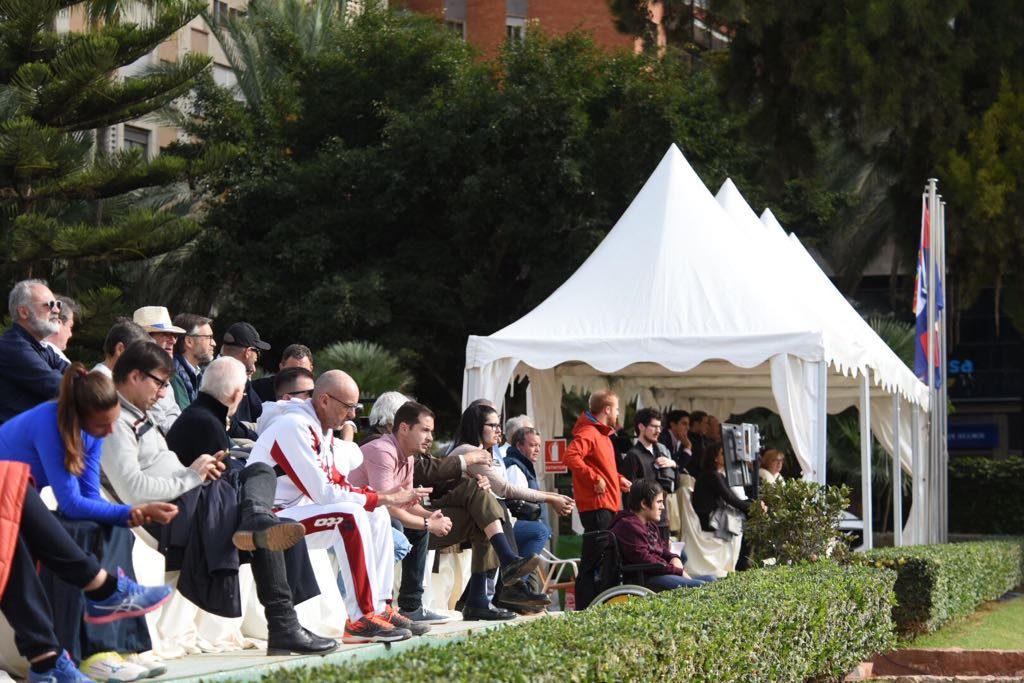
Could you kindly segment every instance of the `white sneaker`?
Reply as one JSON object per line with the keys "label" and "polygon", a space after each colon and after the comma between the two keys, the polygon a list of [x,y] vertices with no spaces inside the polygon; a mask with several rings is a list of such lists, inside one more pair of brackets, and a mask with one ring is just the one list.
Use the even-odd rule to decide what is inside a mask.
{"label": "white sneaker", "polygon": [[138,681],[147,676],[149,669],[134,663],[126,661],[117,652],[103,652],[92,655],[81,662],[80,671],[87,676],[97,681],[117,681],[121,682]]}
{"label": "white sneaker", "polygon": [[131,653],[122,656],[124,660],[147,669],[147,673],[144,678],[154,678],[165,674],[168,670],[162,659],[151,651],[140,653]]}

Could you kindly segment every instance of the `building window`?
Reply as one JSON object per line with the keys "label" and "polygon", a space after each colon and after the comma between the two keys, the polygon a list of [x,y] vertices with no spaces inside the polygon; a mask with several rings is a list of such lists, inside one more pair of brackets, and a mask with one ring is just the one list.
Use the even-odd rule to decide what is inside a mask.
{"label": "building window", "polygon": [[455,21],[449,20],[445,22],[446,27],[453,31],[457,35],[462,39],[465,40],[466,36],[465,29],[465,23],[461,21]]}
{"label": "building window", "polygon": [[506,18],[506,37],[509,42],[520,42],[524,39],[525,35],[526,20],[523,18],[510,16]]}
{"label": "building window", "polygon": [[191,32],[190,47],[191,51],[198,54],[209,54],[209,34],[204,31],[192,28]]}
{"label": "building window", "polygon": [[124,124],[123,143],[124,149],[137,149],[141,150],[143,157],[148,159],[150,147],[150,131],[146,129]]}
{"label": "building window", "polygon": [[214,0],[213,5],[213,18],[216,23],[223,25],[227,20],[229,16],[229,8],[227,2],[220,0]]}

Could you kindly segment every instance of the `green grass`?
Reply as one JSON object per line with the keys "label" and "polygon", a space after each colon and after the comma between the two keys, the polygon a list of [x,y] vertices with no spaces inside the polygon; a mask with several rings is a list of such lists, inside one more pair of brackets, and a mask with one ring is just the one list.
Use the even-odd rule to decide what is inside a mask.
{"label": "green grass", "polygon": [[580,553],[582,545],[582,536],[578,535],[560,534],[558,540],[555,550],[555,554],[560,558],[577,558],[581,556]]}
{"label": "green grass", "polygon": [[955,621],[934,633],[915,638],[908,646],[915,648],[959,648],[971,650],[1024,650],[1024,598],[1017,597],[1004,602],[990,602],[983,605],[972,615]]}

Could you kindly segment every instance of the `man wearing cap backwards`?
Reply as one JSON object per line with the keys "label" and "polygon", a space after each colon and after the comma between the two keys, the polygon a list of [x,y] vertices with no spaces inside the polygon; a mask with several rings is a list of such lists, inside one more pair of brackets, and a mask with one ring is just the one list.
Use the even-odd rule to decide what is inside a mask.
{"label": "man wearing cap backwards", "polygon": [[222,355],[232,357],[242,362],[245,367],[248,378],[242,400],[232,420],[228,433],[233,439],[255,441],[257,437],[254,427],[262,412],[262,401],[252,386],[251,378],[261,351],[269,351],[271,345],[261,340],[259,334],[253,326],[246,322],[238,322],[230,326],[223,335],[222,344]]}
{"label": "man wearing cap backwards", "polygon": [[[175,344],[179,335],[184,334],[185,330],[173,324],[167,308],[162,306],[146,306],[137,309],[133,315],[133,322],[141,326],[161,348],[173,358]],[[150,417],[165,436],[174,422],[181,413],[181,409],[174,398],[173,392],[166,392],[150,410]]]}
{"label": "man wearing cap backwards", "polygon": [[41,341],[58,330],[61,304],[43,280],[24,280],[16,284],[9,294],[9,308],[12,324],[0,337],[0,424],[19,413],[57,396],[64,371],[69,363],[59,359],[53,351],[42,346]]}

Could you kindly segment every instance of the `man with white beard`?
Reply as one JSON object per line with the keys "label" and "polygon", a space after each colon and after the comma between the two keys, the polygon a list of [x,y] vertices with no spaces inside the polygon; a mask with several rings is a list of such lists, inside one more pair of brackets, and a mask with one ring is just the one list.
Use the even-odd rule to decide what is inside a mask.
{"label": "man with white beard", "polygon": [[9,308],[12,324],[0,337],[0,425],[17,414],[57,396],[64,371],[69,364],[58,357],[52,349],[44,347],[40,342],[60,329],[61,303],[43,280],[31,279],[18,282],[11,291],[9,297]]}

